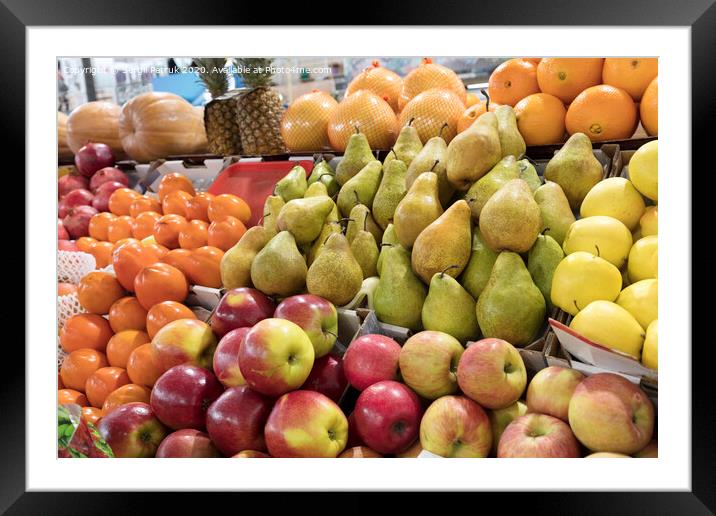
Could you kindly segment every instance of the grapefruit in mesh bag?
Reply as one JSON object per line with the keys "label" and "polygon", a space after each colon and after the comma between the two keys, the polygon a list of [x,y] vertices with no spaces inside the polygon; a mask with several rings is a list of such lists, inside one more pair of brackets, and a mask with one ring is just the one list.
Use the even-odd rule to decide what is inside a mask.
{"label": "grapefruit in mesh bag", "polygon": [[332,96],[325,92],[317,90],[303,95],[294,100],[284,114],[281,123],[281,133],[287,148],[291,151],[310,151],[321,150],[329,145],[327,130],[329,119],[333,109],[339,104]]}
{"label": "grapefruit in mesh bag", "polygon": [[377,95],[367,90],[359,90],[340,102],[331,115],[328,127],[328,134],[331,146],[336,151],[343,152],[351,135],[357,130],[364,134],[367,138],[371,149],[389,149],[395,142],[398,131],[398,125],[396,116],[388,103]]}
{"label": "grapefruit in mesh bag", "polygon": [[403,84],[402,78],[396,73],[380,65],[379,61],[372,61],[372,66],[365,69],[350,82],[346,90],[346,96],[350,96],[357,91],[364,89],[372,92],[387,101],[394,111],[398,112],[398,100]]}
{"label": "grapefruit in mesh bag", "polygon": [[453,91],[461,101],[464,109],[466,101],[467,93],[464,84],[454,71],[444,66],[433,63],[431,59],[425,58],[420,65],[405,76],[401,92],[399,98],[399,109],[402,110],[408,102],[420,93],[429,89],[436,88],[448,89]]}
{"label": "grapefruit in mesh bag", "polygon": [[[465,108],[461,100],[453,91],[445,89],[430,89],[419,94],[407,103],[400,116],[400,126],[402,127],[413,120],[411,125],[416,128],[423,144],[432,137],[440,135],[449,143],[457,133],[457,124]],[[445,129],[441,130],[446,123]]]}

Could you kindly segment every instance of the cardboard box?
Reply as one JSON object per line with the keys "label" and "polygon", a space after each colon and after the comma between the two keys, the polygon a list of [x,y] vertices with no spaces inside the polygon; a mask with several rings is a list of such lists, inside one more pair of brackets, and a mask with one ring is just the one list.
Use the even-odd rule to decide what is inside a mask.
{"label": "cardboard box", "polygon": [[196,190],[206,190],[213,182],[218,175],[226,166],[225,158],[203,159],[200,164],[195,163],[185,160],[174,160],[170,161],[162,159],[156,160],[149,164],[139,164],[135,165],[136,175],[140,178],[136,184],[135,189],[143,193],[148,192],[156,192],[162,177],[167,174],[172,173],[179,173],[191,180]]}

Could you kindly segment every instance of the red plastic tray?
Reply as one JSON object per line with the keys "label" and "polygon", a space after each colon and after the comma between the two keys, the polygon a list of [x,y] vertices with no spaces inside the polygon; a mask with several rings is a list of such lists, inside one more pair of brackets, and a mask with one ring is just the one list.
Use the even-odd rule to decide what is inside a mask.
{"label": "red plastic tray", "polygon": [[209,188],[208,192],[215,195],[227,193],[239,196],[249,204],[252,214],[247,227],[257,225],[262,216],[264,204],[267,197],[273,193],[276,182],[283,178],[294,166],[301,165],[309,175],[312,170],[314,162],[310,159],[305,160],[291,161],[241,162],[229,166],[220,173]]}

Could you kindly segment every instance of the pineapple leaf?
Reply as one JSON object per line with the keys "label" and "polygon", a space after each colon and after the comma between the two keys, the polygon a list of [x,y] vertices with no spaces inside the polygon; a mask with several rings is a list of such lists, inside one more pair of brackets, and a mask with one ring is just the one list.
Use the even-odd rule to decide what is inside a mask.
{"label": "pineapple leaf", "polygon": [[203,71],[197,70],[200,80],[211,94],[212,98],[216,98],[227,92],[229,83],[227,71],[225,67],[227,58],[195,58],[195,62],[198,68],[203,68]]}
{"label": "pineapple leaf", "polygon": [[270,68],[273,58],[235,58],[237,70],[246,86],[251,89],[266,88],[271,86],[272,73]]}

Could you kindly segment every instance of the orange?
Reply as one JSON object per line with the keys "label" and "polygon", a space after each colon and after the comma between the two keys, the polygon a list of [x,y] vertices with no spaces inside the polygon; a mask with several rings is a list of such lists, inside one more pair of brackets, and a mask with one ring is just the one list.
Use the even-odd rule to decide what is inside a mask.
{"label": "orange", "polygon": [[[109,323],[113,331],[117,333],[127,330],[145,330],[147,312],[134,296],[127,296],[119,299],[112,304],[109,311]],[[111,358],[108,351],[108,356],[113,366]]]}
{"label": "orange", "polygon": [[133,234],[134,219],[128,215],[122,215],[115,218],[109,222],[107,231],[108,241],[115,243],[122,239],[131,238]]}
{"label": "orange", "polygon": [[570,105],[566,115],[566,128],[570,135],[577,132],[581,132],[588,135],[592,141],[600,141],[630,138],[634,133],[638,122],[636,106],[630,95],[625,90],[606,85],[600,85],[588,88],[581,93],[577,97]]}
{"label": "orange", "polygon": [[97,269],[106,267],[111,264],[112,260],[112,254],[114,249],[114,245],[111,242],[105,241],[101,242],[97,242],[93,247],[90,252],[95,259]]}
{"label": "orange", "polygon": [[80,280],[77,291],[78,299],[82,307],[88,312],[101,315],[108,314],[111,306],[126,293],[113,274],[106,272],[98,271],[94,271],[87,274]]}
{"label": "orange", "polygon": [[144,195],[139,197],[132,202],[129,207],[129,215],[136,218],[140,213],[149,212],[157,212],[161,213],[161,204],[158,200],[148,196]]}
{"label": "orange", "polygon": [[522,57],[524,58],[519,58],[525,61],[527,61],[537,66],[542,59],[543,58],[526,58]]}
{"label": "orange", "polygon": [[196,193],[190,180],[181,174],[177,173],[171,173],[163,176],[158,187],[158,192],[159,201],[162,202],[165,196],[171,192],[179,190],[186,192],[192,196]]}
{"label": "orange", "polygon": [[465,108],[463,101],[453,91],[446,89],[428,89],[413,97],[404,107],[400,115],[400,127],[410,124],[415,127],[423,144],[429,139],[440,134],[448,144],[457,133],[457,122]]}
{"label": "orange", "polygon": [[173,249],[160,259],[161,261],[170,265],[180,270],[183,274],[187,275],[190,268],[191,262],[192,251],[187,249]]}
{"label": "orange", "polygon": [[172,301],[166,301],[155,305],[148,311],[146,323],[147,333],[152,339],[161,328],[170,322],[181,319],[197,319],[196,315],[186,306],[180,303]]}
{"label": "orange", "polygon": [[101,409],[96,407],[82,407],[82,414],[81,418],[87,423],[91,423],[96,425],[103,416],[103,413]]}
{"label": "orange", "polygon": [[651,82],[644,92],[639,106],[641,123],[647,133],[651,136],[658,136],[658,77],[655,77]]}
{"label": "orange", "polygon": [[97,240],[91,237],[85,237],[81,237],[76,240],[76,244],[78,249],[83,252],[91,254],[91,250],[93,246],[97,244]]}
{"label": "orange", "polygon": [[220,270],[220,263],[224,253],[221,249],[209,246],[205,246],[197,249],[192,252],[188,274],[189,279],[192,284],[215,288],[221,288],[222,284]]}
{"label": "orange", "polygon": [[658,74],[658,58],[606,58],[604,62],[602,73],[602,83],[625,90],[632,98],[636,103],[641,99],[644,92],[651,82]]}
{"label": "orange", "polygon": [[228,216],[219,221],[214,221],[208,227],[207,242],[209,246],[220,248],[221,250],[226,251],[235,245],[239,241],[246,231],[246,228],[240,220],[232,216]]}
{"label": "orange", "polygon": [[565,103],[571,103],[584,89],[601,83],[604,58],[543,58],[537,67],[537,80],[541,91],[558,97]]}
{"label": "orange", "polygon": [[127,188],[119,188],[110,195],[108,202],[109,211],[113,214],[123,216],[129,216],[129,208],[132,202],[142,196],[138,192]]}
{"label": "orange", "polygon": [[107,396],[118,388],[131,382],[126,370],[120,367],[104,367],[97,370],[87,378],[85,385],[85,392],[90,404],[94,407],[102,407]]}
{"label": "orange", "polygon": [[211,201],[215,196],[207,192],[199,192],[192,199],[188,200],[185,207],[186,209],[186,216],[187,220],[202,220],[209,223],[208,212],[208,207]]}
{"label": "orange", "polygon": [[83,348],[71,352],[63,361],[60,370],[62,381],[66,388],[73,389],[84,393],[86,380],[96,371],[101,368],[109,366],[105,354],[94,349]]}
{"label": "orange", "polygon": [[143,307],[148,310],[152,308],[155,304],[165,301],[175,301],[180,302],[184,300],[188,294],[188,283],[184,274],[178,269],[165,263],[159,262],[144,268],[137,274],[134,284],[137,298]]}
{"label": "orange", "polygon": [[134,280],[138,272],[144,267],[158,261],[159,257],[157,250],[139,243],[132,242],[125,245],[113,252],[112,261],[114,272],[121,285],[127,290],[134,292]]}
{"label": "orange", "polygon": [[129,377],[134,384],[142,385],[151,388],[163,372],[159,364],[155,361],[153,349],[149,343],[140,346],[131,353],[127,361],[127,370]]}
{"label": "orange", "polygon": [[135,239],[141,240],[154,234],[153,233],[155,223],[161,218],[161,214],[155,211],[145,211],[138,214],[135,219],[132,234]]}
{"label": "orange", "polygon": [[187,223],[179,234],[178,240],[179,244],[182,249],[195,249],[207,245],[208,232],[209,224],[202,220],[197,219]]}
{"label": "orange", "polygon": [[210,222],[220,221],[229,216],[237,218],[244,224],[248,222],[251,216],[251,210],[247,203],[239,197],[231,194],[221,194],[213,198],[209,203],[207,211],[208,218]]}
{"label": "orange", "polygon": [[64,282],[58,282],[58,296],[61,296],[71,294],[77,291],[77,286],[73,284]]}
{"label": "orange", "polygon": [[115,409],[120,406],[128,403],[137,402],[150,403],[150,390],[143,386],[131,383],[129,383],[121,386],[107,395],[102,406],[102,411],[105,416],[112,412]]}
{"label": "orange", "polygon": [[[462,114],[458,120],[457,127],[457,134],[468,128],[477,118],[486,112],[486,101],[481,100],[466,109]],[[489,104],[489,111],[493,112],[500,105],[495,103],[491,102]]]}
{"label": "orange", "polygon": [[186,214],[186,204],[193,197],[188,193],[181,190],[170,192],[163,198],[162,205],[162,212],[164,215],[173,214],[180,215],[185,218]]}
{"label": "orange", "polygon": [[562,141],[564,135],[566,110],[561,100],[555,96],[544,93],[537,93],[528,96],[517,103],[514,109],[517,120],[518,128],[527,145],[544,145],[557,143]]}
{"label": "orange", "polygon": [[109,212],[103,212],[93,215],[88,225],[89,236],[99,241],[108,241],[108,226],[110,221],[114,219],[117,216]]}
{"label": "orange", "polygon": [[89,403],[85,394],[73,389],[63,389],[58,389],[58,402],[60,405],[67,404],[77,404],[83,407],[88,405]]}
{"label": "orange", "polygon": [[100,315],[83,313],[74,315],[67,320],[60,332],[60,341],[63,351],[70,353],[83,348],[90,348],[95,350],[104,351],[109,340],[113,333],[108,321]]}
{"label": "orange", "polygon": [[106,352],[109,364],[112,366],[124,368],[126,367],[127,360],[132,351],[141,345],[147,343],[151,340],[146,332],[138,330],[125,330],[117,333],[110,339],[107,345]]}
{"label": "orange", "polygon": [[533,63],[520,59],[510,59],[500,64],[492,73],[489,79],[489,83],[488,90],[491,100],[499,104],[506,104],[514,107],[516,103],[526,96],[540,92],[536,75],[536,67]]}
{"label": "orange", "polygon": [[179,247],[178,237],[180,232],[183,230],[187,223],[186,219],[183,216],[175,214],[169,214],[163,216],[154,224],[153,235],[157,243],[170,249],[174,249]]}

